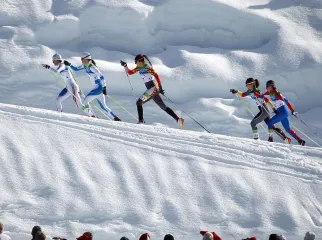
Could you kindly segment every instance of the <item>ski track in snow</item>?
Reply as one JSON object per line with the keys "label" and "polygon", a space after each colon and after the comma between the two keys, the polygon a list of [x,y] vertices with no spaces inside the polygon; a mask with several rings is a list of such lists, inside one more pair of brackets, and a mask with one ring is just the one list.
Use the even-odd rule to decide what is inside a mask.
{"label": "ski track in snow", "polygon": [[[42,118],[37,121],[37,117],[27,115],[27,116],[19,116],[40,123],[46,122],[52,124],[59,125],[65,128],[81,130],[84,134],[91,133],[100,138],[110,141],[117,141],[123,144],[154,151],[165,152],[171,152],[183,155],[200,157],[206,160],[219,162],[230,165],[244,167],[250,167],[268,171],[276,172],[296,177],[301,177],[308,180],[317,179],[322,181],[322,161],[320,157],[322,153],[322,149],[312,148],[305,148],[298,146],[290,146],[279,144],[267,144],[267,142],[257,142],[241,139],[241,142],[232,144],[229,137],[222,136],[218,136],[213,137],[212,134],[194,134],[186,136],[183,134],[177,135],[175,131],[169,131],[169,133],[158,133],[161,131],[167,131],[167,129],[154,127],[150,133],[151,127],[145,127],[148,131],[141,127],[137,130],[133,129],[132,125],[124,124],[121,127],[115,124],[102,123],[94,125],[83,124],[72,121],[63,121],[67,118],[61,117],[57,120]],[[304,161],[310,159],[312,166]],[[249,144],[245,150],[245,142]],[[42,113],[35,110],[34,113]],[[9,115],[6,111],[3,115]],[[41,115],[45,114],[44,111]]]}
{"label": "ski track in snow", "polygon": [[[252,210],[252,216],[245,215],[243,221],[233,210],[227,217],[222,211],[223,191],[231,182],[220,178],[231,175],[231,181],[235,181],[233,176],[242,171],[247,177],[250,171],[252,175],[270,175],[289,180],[285,187],[279,183],[278,187],[293,195],[288,189],[291,182],[295,182],[315,188],[322,184],[322,150],[318,148],[305,147],[263,142],[212,134],[178,130],[161,127],[136,125],[89,118],[76,115],[4,104],[0,104],[0,120],[16,127],[11,134],[22,132],[20,147],[15,140],[7,136],[2,141],[6,147],[1,151],[5,161],[8,156],[9,161],[3,171],[8,172],[5,191],[10,187],[9,195],[21,194],[15,202],[5,200],[0,213],[9,223],[17,217],[27,222],[35,220],[46,227],[51,235],[55,234],[56,228],[51,225],[61,226],[65,235],[77,235],[76,229],[91,228],[99,236],[117,239],[120,233],[130,233],[133,225],[138,226],[132,232],[135,236],[145,231],[151,231],[158,239],[164,230],[175,231],[164,222],[168,222],[178,228],[178,239],[193,239],[193,232],[187,216],[198,214],[200,209],[216,202],[216,210],[220,216],[218,220],[200,216],[199,224],[204,221],[217,229],[221,229],[223,237],[234,222],[242,228],[256,227],[259,235],[264,233],[257,229],[264,228],[267,223],[256,220],[256,210]],[[296,200],[295,205],[301,204],[304,211],[315,226],[321,226],[322,222],[316,212],[321,215],[321,207],[312,197],[312,203],[302,199]],[[257,187],[244,185],[243,180],[238,177],[243,190],[233,187],[237,195],[228,197],[225,201],[242,202],[238,194],[246,194],[251,189],[258,191]],[[202,184],[204,191],[202,199],[198,189],[196,200],[189,184],[182,182],[182,177],[196,185]],[[107,201],[108,209],[116,208],[106,216],[99,213],[94,215],[94,209],[100,209],[102,200]],[[72,142],[75,146],[90,143],[89,149],[80,154],[71,149],[66,149]],[[137,201],[132,207],[115,202],[119,197],[129,199],[133,198]],[[149,211],[151,224],[144,221],[137,211]],[[214,185],[221,188],[220,195],[213,198],[210,192]],[[202,171],[215,171],[222,177],[200,175]],[[46,216],[47,210],[42,206],[51,206],[56,212],[51,216]],[[292,214],[281,212],[293,225],[291,229],[297,228],[294,220],[290,221]],[[284,229],[291,228],[277,220],[274,224]],[[161,171],[168,176],[172,175],[170,182],[162,179]],[[159,218],[163,219],[161,229],[155,228]],[[42,172],[45,168],[49,177],[54,177],[51,183]],[[187,199],[188,209],[182,210],[183,199]],[[93,161],[95,159],[95,167],[77,156]],[[112,199],[106,200],[106,191],[113,195]],[[112,182],[112,185],[100,185],[102,181]],[[16,182],[17,178],[26,179],[26,182]],[[82,197],[83,192],[90,192],[89,196]],[[170,199],[176,196],[174,202],[163,194],[169,194]],[[41,134],[42,140],[37,141],[37,134]],[[106,150],[97,148],[99,145],[106,146]],[[258,184],[270,188],[264,183],[260,180]],[[24,145],[32,146],[31,150],[25,149]],[[33,143],[25,142],[28,138],[33,139]],[[34,130],[34,136],[25,135]],[[40,182],[32,177],[38,174]],[[171,170],[169,161],[173,161],[173,169]],[[187,225],[187,232],[180,230]],[[287,210],[293,204],[282,207]],[[263,205],[266,210],[273,207]],[[59,173],[60,178],[56,178],[55,172]],[[28,126],[29,130],[18,126]],[[33,216],[32,211],[37,212],[37,216]],[[255,208],[259,203],[253,202],[254,206]],[[23,231],[23,224],[18,220]],[[175,175],[179,177],[176,184]],[[236,204],[231,202],[227,207]],[[62,189],[56,188],[58,183]],[[80,212],[76,208],[84,208]],[[51,198],[57,199],[56,204]],[[101,161],[107,157],[107,162]],[[29,171],[35,171],[31,176]],[[10,160],[12,154],[14,162]],[[71,209],[64,209],[69,205]],[[45,152],[40,152],[43,147]],[[193,196],[188,196],[189,191]]]}

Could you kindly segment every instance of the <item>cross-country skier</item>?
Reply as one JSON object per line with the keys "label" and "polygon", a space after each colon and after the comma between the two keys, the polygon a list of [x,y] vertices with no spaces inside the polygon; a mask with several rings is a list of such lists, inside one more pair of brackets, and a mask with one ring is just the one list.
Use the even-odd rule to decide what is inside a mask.
{"label": "cross-country skier", "polygon": [[[184,123],[184,119],[178,117],[172,109],[166,106],[159,93],[164,94],[164,91],[162,87],[161,81],[158,75],[154,70],[150,61],[146,55],[139,54],[135,58],[135,63],[137,66],[132,70],[128,69],[127,63],[121,60],[120,63],[125,68],[126,72],[130,75],[134,74],[138,72],[143,80],[147,89],[142,95],[136,102],[138,114],[138,122],[139,124],[144,122],[143,113],[143,105],[147,102],[152,99],[159,107],[175,119],[178,123],[180,128],[183,128]],[[145,62],[145,58],[149,62],[150,66]]]}
{"label": "cross-country skier", "polygon": [[260,93],[256,93],[256,96],[261,98],[265,100],[265,102],[269,104],[276,114],[271,118],[267,124],[268,126],[269,131],[269,135],[272,136],[273,134],[273,127],[275,123],[281,122],[286,131],[294,138],[298,141],[299,144],[303,146],[305,145],[305,141],[298,136],[295,131],[290,128],[290,123],[288,117],[288,113],[287,109],[285,105],[285,103],[290,110],[292,114],[292,115],[297,116],[298,113],[294,111],[293,107],[289,101],[276,89],[275,83],[273,80],[269,80],[266,84],[266,88],[267,92],[262,95]]}
{"label": "cross-country skier", "polygon": [[106,83],[104,77],[100,71],[97,67],[95,62],[92,58],[90,54],[91,53],[85,52],[81,57],[82,65],[78,67],[73,66],[70,62],[66,61],[67,60],[64,61],[65,65],[70,66],[73,71],[78,71],[85,70],[94,88],[87,95],[84,100],[85,106],[89,106],[88,105],[92,100],[96,99],[101,109],[108,113],[111,118],[115,121],[121,121],[111,110],[106,104],[105,101],[105,95],[107,94],[106,89]]}
{"label": "cross-country skier", "polygon": [[84,106],[81,100],[79,93],[79,88],[77,84],[70,71],[62,61],[63,61],[62,56],[57,53],[55,53],[52,58],[52,61],[55,66],[57,66],[57,69],[55,69],[46,64],[42,64],[43,67],[50,70],[55,73],[59,74],[63,80],[66,85],[66,86],[60,93],[56,100],[57,110],[62,113],[62,102],[68,98],[72,96],[74,101],[76,104],[78,108],[82,107],[82,109],[87,115],[91,117],[95,117],[89,105]]}
{"label": "cross-country skier", "polygon": [[[260,84],[258,79],[250,78],[248,78],[245,83],[247,88],[247,92],[243,92],[233,89],[229,90],[234,94],[237,94],[242,97],[246,97],[248,96],[252,98],[256,103],[259,109],[259,113],[252,119],[251,124],[252,129],[253,133],[253,138],[257,140],[259,136],[257,125],[263,121],[267,124],[269,122],[270,118],[270,112],[267,105],[263,99],[258,97],[254,94],[258,93],[260,94],[259,86]],[[290,144],[292,138],[288,138],[281,129],[276,127],[273,124],[272,128],[275,132],[278,135],[282,138],[285,143]],[[269,137],[268,141],[273,142],[273,136],[269,136]]]}

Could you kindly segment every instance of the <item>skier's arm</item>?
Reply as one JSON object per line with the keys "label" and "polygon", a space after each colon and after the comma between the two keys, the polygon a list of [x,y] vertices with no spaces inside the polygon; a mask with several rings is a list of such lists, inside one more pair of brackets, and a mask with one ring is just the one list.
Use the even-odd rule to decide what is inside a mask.
{"label": "skier's arm", "polygon": [[103,87],[107,86],[106,85],[106,81],[105,83],[104,79],[105,81],[104,77],[98,68],[94,65],[93,64],[90,68],[91,71],[96,74],[98,80],[99,78],[102,82]]}
{"label": "skier's arm", "polygon": [[239,95],[241,97],[245,97],[249,95],[250,94],[249,91],[245,92],[244,93],[238,90],[234,89],[230,89],[230,91],[231,93]]}
{"label": "skier's arm", "polygon": [[74,71],[80,71],[84,69],[84,65],[82,65],[78,67],[76,67],[72,65],[70,65],[70,68]]}
{"label": "skier's arm", "polygon": [[294,110],[294,109],[291,103],[282,95],[278,92],[276,94],[276,98],[285,102],[288,107],[293,114]]}
{"label": "skier's arm", "polygon": [[135,68],[131,70],[132,69],[130,69],[126,66],[125,68],[126,72],[130,75],[132,75],[138,72],[139,71],[137,66],[136,68]]}
{"label": "skier's arm", "polygon": [[146,68],[146,71],[155,77],[156,80],[159,86],[163,86],[162,85],[159,75],[151,68]]}
{"label": "skier's arm", "polygon": [[48,69],[55,73],[59,73],[58,70],[55,69],[51,67]]}
{"label": "skier's arm", "polygon": [[54,73],[59,73],[65,69],[61,67],[61,66],[57,69],[50,67],[49,65],[43,64],[42,66],[50,70]]}
{"label": "skier's arm", "polygon": [[268,92],[267,92],[263,94],[259,94],[261,93],[257,92],[256,91],[255,96],[260,99],[264,99],[265,103],[266,103],[270,106],[272,110],[275,110],[275,106],[273,104],[269,99],[267,96],[268,94]]}
{"label": "skier's arm", "polygon": [[238,90],[236,94],[237,94],[241,97],[245,97],[249,95],[249,91],[245,92],[242,92]]}

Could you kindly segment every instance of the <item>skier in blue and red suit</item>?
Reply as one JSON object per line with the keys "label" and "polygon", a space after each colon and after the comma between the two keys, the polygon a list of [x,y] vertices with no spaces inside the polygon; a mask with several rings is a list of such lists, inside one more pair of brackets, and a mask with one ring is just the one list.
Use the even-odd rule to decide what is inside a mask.
{"label": "skier in blue and red suit", "polygon": [[257,92],[257,97],[260,97],[264,99],[264,101],[270,105],[274,111],[275,115],[271,118],[267,124],[268,125],[269,135],[272,136],[273,134],[273,126],[279,122],[283,125],[284,129],[294,138],[298,141],[299,144],[303,146],[305,145],[305,141],[292,129],[291,130],[290,123],[288,117],[288,111],[286,107],[287,104],[287,106],[293,115],[297,117],[298,112],[295,112],[293,107],[289,101],[276,89],[275,83],[273,80],[269,80],[266,84],[266,90],[268,91],[261,95]]}

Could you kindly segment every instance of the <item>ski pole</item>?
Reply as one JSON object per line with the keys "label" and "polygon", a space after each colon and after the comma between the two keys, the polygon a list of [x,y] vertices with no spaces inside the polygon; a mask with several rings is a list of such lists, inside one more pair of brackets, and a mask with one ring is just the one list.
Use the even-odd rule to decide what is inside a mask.
{"label": "ski pole", "polygon": [[124,69],[127,76],[127,78],[131,87],[133,96],[136,98],[137,98],[135,94],[134,89],[132,85],[128,74],[125,69]]}
{"label": "ski pole", "polygon": [[138,119],[130,112],[122,105],[115,99],[111,96],[107,94],[108,97],[120,107],[130,115],[136,120]]}
{"label": "ski pole", "polygon": [[202,125],[191,116],[183,110],[175,103],[168,97],[167,96],[163,94],[164,98],[165,97],[179,109],[184,113],[195,122],[201,127],[209,133],[212,133],[209,131]]}
{"label": "ski pole", "polygon": [[303,135],[305,136],[310,140],[317,145],[317,146],[322,147],[322,146],[315,141],[303,132],[294,125],[295,124],[290,123],[292,127],[302,134]]}
{"label": "ski pole", "polygon": [[301,119],[297,116],[294,116],[299,119],[301,123],[302,123],[315,134],[321,139],[322,139],[322,137],[315,131],[309,126]]}
{"label": "ski pole", "polygon": [[[251,111],[247,105],[241,98],[241,97],[235,94],[233,95],[237,96],[237,98],[244,106],[251,114],[254,118],[255,116],[252,111]],[[263,128],[266,133],[268,133],[268,131],[260,122],[260,126]]]}

